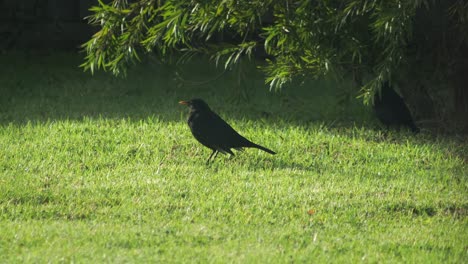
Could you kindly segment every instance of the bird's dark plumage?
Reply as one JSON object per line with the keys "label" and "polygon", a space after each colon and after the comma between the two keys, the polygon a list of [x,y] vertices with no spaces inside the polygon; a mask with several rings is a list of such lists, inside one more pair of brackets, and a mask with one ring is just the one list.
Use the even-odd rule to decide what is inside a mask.
{"label": "bird's dark plumage", "polygon": [[411,114],[404,101],[386,81],[382,86],[380,94],[376,93],[374,97],[374,110],[378,119],[386,126],[389,127],[391,126],[399,128],[400,126],[404,126],[408,127],[415,133],[419,133],[419,128],[415,125]]}
{"label": "bird's dark plumage", "polygon": [[207,161],[208,163],[214,154],[214,159],[219,151],[224,154],[228,153],[233,155],[232,148],[240,150],[245,147],[257,148],[262,150],[271,154],[276,154],[274,151],[254,143],[248,140],[239,134],[227,123],[214,112],[209,107],[202,99],[194,99],[187,101],[181,101],[178,103],[189,106],[189,113],[188,124],[194,137],[202,144],[213,151]]}

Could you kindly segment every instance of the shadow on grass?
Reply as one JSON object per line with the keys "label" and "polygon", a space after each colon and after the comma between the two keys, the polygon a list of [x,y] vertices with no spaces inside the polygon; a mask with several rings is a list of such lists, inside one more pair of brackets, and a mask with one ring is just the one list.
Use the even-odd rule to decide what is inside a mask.
{"label": "shadow on grass", "polygon": [[186,109],[178,104],[178,101],[197,97],[204,98],[212,107],[217,112],[226,119],[245,119],[258,120],[281,119],[294,124],[300,125],[312,122],[322,122],[335,125],[355,123],[363,125],[371,118],[368,109],[360,104],[357,100],[338,106],[336,96],[336,84],[329,81],[316,81],[296,87],[287,87],[281,92],[270,92],[264,82],[264,76],[258,71],[253,63],[244,63],[237,69],[230,71],[223,71],[203,59],[181,67],[174,64],[162,64],[150,59],[144,63],[130,70],[127,77],[115,77],[110,74],[98,72],[94,75],[83,71],[77,66],[82,62],[80,56],[72,54],[30,55],[19,53],[13,53],[2,56],[0,64],[3,70],[0,74],[1,90],[0,123],[5,124],[9,123],[38,122],[61,120],[79,120],[83,118],[127,118],[138,120],[153,116],[169,121],[178,121],[186,116]]}
{"label": "shadow on grass", "polygon": [[[295,162],[290,160],[286,161],[285,160],[269,154],[263,153],[258,156],[253,157],[252,154],[242,153],[243,152],[253,152],[258,151],[253,149],[244,149],[246,151],[236,152],[234,157],[227,155],[220,154],[215,161],[206,164],[206,167],[216,172],[219,170],[224,168],[228,163],[236,164],[239,166],[247,167],[251,172],[260,171],[267,171],[282,170],[287,169],[291,171],[306,171],[310,173],[312,171],[320,172],[320,170],[313,167],[312,163],[308,164]],[[200,158],[193,162],[199,162],[202,160]]]}

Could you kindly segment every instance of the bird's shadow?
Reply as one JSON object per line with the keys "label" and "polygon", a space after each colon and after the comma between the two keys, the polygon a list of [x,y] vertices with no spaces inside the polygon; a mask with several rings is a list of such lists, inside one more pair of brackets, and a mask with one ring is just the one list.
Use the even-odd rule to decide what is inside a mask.
{"label": "bird's shadow", "polygon": [[249,154],[243,153],[245,150],[236,152],[235,156],[229,155],[218,155],[217,159],[213,160],[208,163],[205,163],[206,167],[217,171],[218,170],[223,168],[226,166],[238,166],[252,171],[263,170],[283,170],[285,169],[299,171],[309,171],[307,172],[315,171],[320,172],[314,165],[315,163],[311,157],[310,164],[303,163],[299,163],[294,161],[287,161],[278,154],[274,155],[265,154],[264,157],[257,156],[253,157]]}

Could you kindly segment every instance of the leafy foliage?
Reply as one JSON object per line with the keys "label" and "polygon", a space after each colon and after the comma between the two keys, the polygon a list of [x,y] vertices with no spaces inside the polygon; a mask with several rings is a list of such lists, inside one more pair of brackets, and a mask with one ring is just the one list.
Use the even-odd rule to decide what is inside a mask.
{"label": "leafy foliage", "polygon": [[[154,52],[161,57],[166,57],[176,51],[190,55],[196,53],[210,54],[217,63],[221,60],[227,69],[239,61],[242,56],[250,56],[263,50],[267,56],[267,64],[263,68],[271,89],[276,89],[296,77],[305,76],[318,76],[330,73],[358,75],[363,81],[362,95],[368,102],[384,80],[391,80],[408,56],[407,47],[412,38],[414,18],[419,9],[429,9],[434,7],[434,1],[424,0],[386,0],[311,1],[271,0],[222,0],[140,0],[136,1],[114,0],[109,4],[100,1],[99,6],[91,8],[94,13],[89,19],[90,23],[101,28],[84,46],[88,55],[82,67],[93,72],[97,69],[109,70],[116,74],[124,73],[128,66],[138,61],[140,53]],[[456,17],[460,23],[460,29],[468,24],[466,17],[468,7],[461,1],[454,1],[447,14]]]}

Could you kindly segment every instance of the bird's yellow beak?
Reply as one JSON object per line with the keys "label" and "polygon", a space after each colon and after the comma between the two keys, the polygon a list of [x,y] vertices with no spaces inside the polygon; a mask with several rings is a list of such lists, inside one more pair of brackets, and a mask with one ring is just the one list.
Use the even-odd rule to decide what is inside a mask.
{"label": "bird's yellow beak", "polygon": [[188,102],[186,101],[179,101],[179,104],[186,105],[188,105]]}

